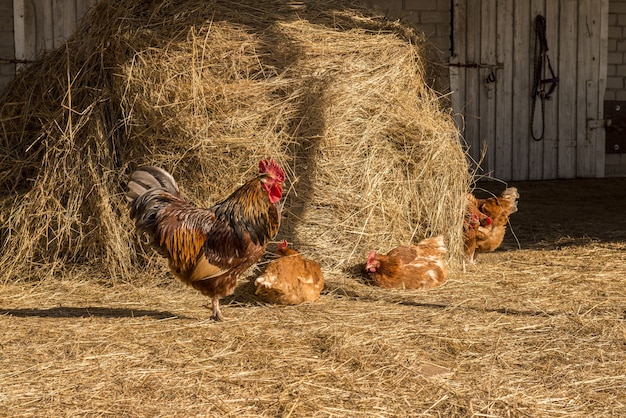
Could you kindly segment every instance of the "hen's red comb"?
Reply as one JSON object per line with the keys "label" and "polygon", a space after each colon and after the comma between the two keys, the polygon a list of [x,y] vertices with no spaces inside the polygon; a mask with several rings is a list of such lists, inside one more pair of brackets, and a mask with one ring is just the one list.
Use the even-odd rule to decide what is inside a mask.
{"label": "hen's red comb", "polygon": [[269,173],[275,180],[280,182],[284,182],[285,176],[284,172],[280,166],[272,159],[264,159],[259,162],[259,174]]}
{"label": "hen's red comb", "polygon": [[288,244],[286,240],[284,240],[278,244],[278,248],[277,246],[278,251],[283,250],[285,250],[288,246]]}
{"label": "hen's red comb", "polygon": [[367,264],[370,264],[374,259],[376,255],[376,251],[372,250],[369,254],[367,261]]}

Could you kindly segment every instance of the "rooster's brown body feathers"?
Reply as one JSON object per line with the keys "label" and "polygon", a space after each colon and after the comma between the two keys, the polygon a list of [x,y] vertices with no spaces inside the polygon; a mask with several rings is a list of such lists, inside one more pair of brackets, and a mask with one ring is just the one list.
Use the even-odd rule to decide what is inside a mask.
{"label": "rooster's brown body feathers", "polygon": [[[233,293],[239,276],[259,259],[264,252],[270,239],[276,235],[280,224],[280,212],[277,201],[273,203],[264,184],[271,175],[262,174],[246,183],[221,202],[208,209],[200,208],[184,200],[171,174],[157,167],[145,167],[132,173],[127,198],[131,207],[131,217],[135,220],[137,233],[147,235],[151,246],[161,255],[168,259],[170,269],[175,276],[212,299],[213,303],[213,319],[222,319],[219,309],[219,299]],[[277,192],[279,200],[282,191],[280,186]]]}

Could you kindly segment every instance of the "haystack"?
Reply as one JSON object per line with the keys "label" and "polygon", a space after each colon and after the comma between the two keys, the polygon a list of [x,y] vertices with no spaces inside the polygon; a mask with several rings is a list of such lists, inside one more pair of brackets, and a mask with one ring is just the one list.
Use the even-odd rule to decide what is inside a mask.
{"label": "haystack", "polygon": [[301,3],[267,0],[244,3],[198,0],[170,0],[147,2],[104,0],[91,10],[64,47],[46,54],[36,63],[21,71],[0,97],[0,198],[0,236],[3,248],[0,264],[5,279],[52,273],[77,265],[94,267],[109,275],[126,277],[162,265],[136,241],[122,194],[130,172],[139,166],[152,163],[173,172],[187,197],[201,205],[213,204],[255,174],[257,160],[271,155],[285,167],[288,175],[283,223],[277,239],[287,239],[305,254],[320,261],[325,269],[344,271],[362,261],[369,249],[385,250],[435,234],[445,234],[453,261],[460,253],[464,196],[470,181],[467,164],[451,116],[441,109],[438,95],[425,84],[423,40],[407,27],[342,2],[306,1]]}

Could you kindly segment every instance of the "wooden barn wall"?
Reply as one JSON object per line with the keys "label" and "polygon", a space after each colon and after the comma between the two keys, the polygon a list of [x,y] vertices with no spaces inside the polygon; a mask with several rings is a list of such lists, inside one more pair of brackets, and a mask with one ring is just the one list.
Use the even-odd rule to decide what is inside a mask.
{"label": "wooden barn wall", "polygon": [[26,62],[36,59],[44,51],[53,49],[62,45],[73,32],[82,16],[95,4],[97,0],[13,0],[15,56],[16,60]]}
{"label": "wooden barn wall", "polygon": [[[604,129],[602,125],[607,63],[608,0],[453,0],[453,51],[450,68],[452,103],[462,135],[472,157],[479,166],[477,174],[505,180],[532,180],[604,176]],[[540,101],[536,103],[534,126],[535,137],[540,135],[542,119],[545,125],[543,140],[535,141],[531,134],[531,101],[535,40],[535,18],[539,13],[546,18],[546,35],[551,63],[560,80],[551,100],[545,102],[545,119],[541,115]]]}

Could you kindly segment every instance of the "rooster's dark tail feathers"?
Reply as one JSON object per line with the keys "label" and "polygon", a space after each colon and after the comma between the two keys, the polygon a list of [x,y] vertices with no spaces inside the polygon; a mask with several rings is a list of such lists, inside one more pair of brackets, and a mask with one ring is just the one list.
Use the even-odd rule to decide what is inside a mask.
{"label": "rooster's dark tail feathers", "polygon": [[166,208],[173,202],[181,202],[182,198],[177,184],[171,174],[161,168],[155,167],[143,167],[132,173],[128,185],[128,190],[126,194],[126,198],[130,207],[130,216],[135,222],[137,234],[142,237],[145,232],[148,238],[148,243],[152,244],[154,240],[154,236],[158,223],[158,219]]}
{"label": "rooster's dark tail feathers", "polygon": [[126,194],[126,198],[129,204],[133,205],[136,199],[151,189],[158,189],[166,191],[176,197],[181,197],[178,185],[170,173],[158,167],[148,166],[139,169],[132,173],[128,185],[128,190]]}

